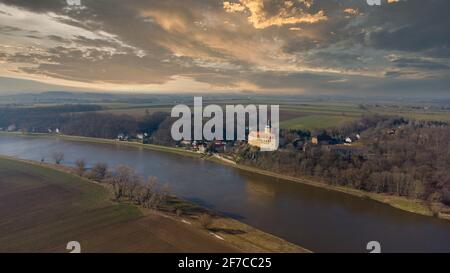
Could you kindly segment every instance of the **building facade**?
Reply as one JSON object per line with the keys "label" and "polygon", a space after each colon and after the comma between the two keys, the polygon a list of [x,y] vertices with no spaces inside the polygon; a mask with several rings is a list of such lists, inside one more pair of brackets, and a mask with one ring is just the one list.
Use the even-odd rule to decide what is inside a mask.
{"label": "building facade", "polygon": [[278,142],[277,137],[272,131],[270,125],[266,125],[264,132],[258,131],[253,131],[249,133],[248,137],[248,141],[249,145],[256,147],[258,147],[262,149],[274,151],[277,150],[278,146]]}

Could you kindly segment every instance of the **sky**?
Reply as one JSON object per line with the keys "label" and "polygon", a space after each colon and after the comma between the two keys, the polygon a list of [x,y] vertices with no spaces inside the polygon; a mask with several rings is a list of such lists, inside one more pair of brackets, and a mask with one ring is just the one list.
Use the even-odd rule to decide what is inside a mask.
{"label": "sky", "polygon": [[383,95],[407,95],[450,96],[450,15],[450,0],[381,0],[381,6],[369,6],[366,0],[173,0],[0,0],[0,94],[57,90],[72,91],[76,90],[163,93],[193,92],[222,93]]}

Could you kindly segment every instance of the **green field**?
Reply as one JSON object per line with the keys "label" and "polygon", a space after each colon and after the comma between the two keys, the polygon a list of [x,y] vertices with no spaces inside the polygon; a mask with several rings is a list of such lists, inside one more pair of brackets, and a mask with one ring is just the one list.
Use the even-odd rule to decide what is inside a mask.
{"label": "green field", "polygon": [[313,130],[332,127],[335,126],[339,126],[351,121],[355,120],[357,118],[345,116],[323,115],[310,115],[307,116],[296,118],[281,122],[281,128],[293,129],[306,130]]}

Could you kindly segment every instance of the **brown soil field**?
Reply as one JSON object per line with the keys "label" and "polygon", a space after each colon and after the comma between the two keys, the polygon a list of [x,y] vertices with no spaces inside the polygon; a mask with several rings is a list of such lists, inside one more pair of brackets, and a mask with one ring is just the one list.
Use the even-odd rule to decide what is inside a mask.
{"label": "brown soil field", "polygon": [[65,247],[69,241],[80,241],[82,252],[237,252],[237,249],[211,236],[207,233],[173,219],[156,214],[144,214],[137,208],[131,205],[114,203],[110,201],[106,190],[101,186],[86,181],[73,175],[54,170],[48,168],[6,159],[0,159],[0,252],[68,252]]}

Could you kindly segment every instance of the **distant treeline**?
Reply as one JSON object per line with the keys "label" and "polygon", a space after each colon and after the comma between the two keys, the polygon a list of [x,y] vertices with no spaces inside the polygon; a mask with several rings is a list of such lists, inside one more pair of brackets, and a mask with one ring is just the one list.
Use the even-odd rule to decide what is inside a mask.
{"label": "distant treeline", "polygon": [[52,128],[57,128],[63,121],[62,119],[64,114],[97,111],[103,109],[99,106],[95,105],[60,105],[56,106],[36,107],[0,107],[0,128],[6,128],[11,125],[13,125],[17,128],[28,130],[34,129],[40,132],[47,132],[47,129]]}
{"label": "distant treeline", "polygon": [[141,118],[137,118],[129,115],[116,115],[108,113],[95,112],[103,109],[96,105],[63,105],[61,106],[20,108],[8,107],[0,108],[0,128],[6,129],[13,124],[19,130],[36,133],[46,133],[50,130],[58,129],[65,134],[83,136],[114,139],[120,134],[124,134],[135,135],[140,132],[144,132],[151,134],[158,129],[159,125],[168,117],[169,113],[155,113]]}

